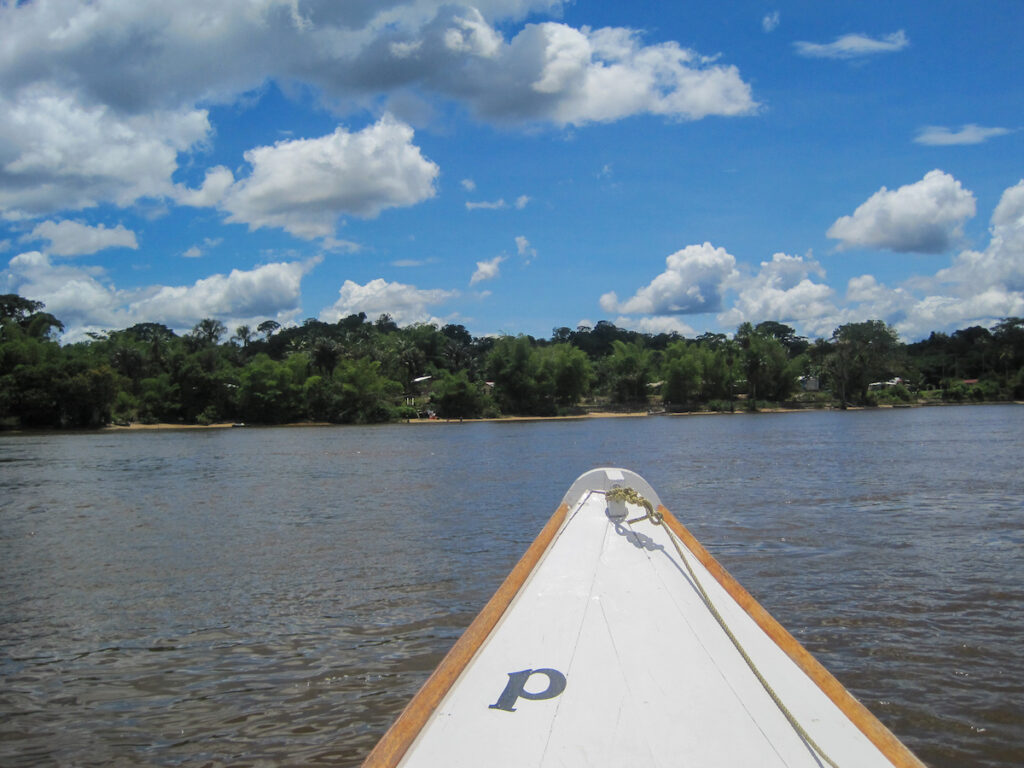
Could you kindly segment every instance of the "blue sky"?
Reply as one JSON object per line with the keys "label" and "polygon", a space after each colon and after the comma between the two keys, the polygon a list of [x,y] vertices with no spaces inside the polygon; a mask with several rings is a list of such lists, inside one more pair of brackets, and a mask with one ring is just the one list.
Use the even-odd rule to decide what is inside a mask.
{"label": "blue sky", "polygon": [[526,333],[546,338],[554,328],[607,321],[642,331],[733,332],[742,321],[782,320],[810,337],[827,336],[841,323],[882,318],[907,340],[1024,314],[1024,89],[1019,42],[1024,6],[1019,0],[964,2],[629,3],[490,0],[464,4],[417,0],[249,0],[157,2],[153,0],[0,2],[0,289],[41,301],[66,324],[66,339],[152,320],[182,331],[208,316],[235,326],[389,313],[399,322],[463,323],[473,334]]}

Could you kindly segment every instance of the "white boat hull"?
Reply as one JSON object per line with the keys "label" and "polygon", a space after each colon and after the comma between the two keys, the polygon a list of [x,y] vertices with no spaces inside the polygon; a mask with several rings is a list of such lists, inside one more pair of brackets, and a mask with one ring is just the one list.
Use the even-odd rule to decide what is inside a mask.
{"label": "white boat hull", "polygon": [[627,504],[625,520],[611,518],[605,492],[616,486],[630,487],[667,515],[652,488],[638,476],[624,470],[602,469],[585,474],[572,486],[556,516],[496,597],[471,628],[370,757],[364,765],[500,767],[547,766],[883,766],[922,765],[744,591],[670,515],[659,525],[639,505]]}

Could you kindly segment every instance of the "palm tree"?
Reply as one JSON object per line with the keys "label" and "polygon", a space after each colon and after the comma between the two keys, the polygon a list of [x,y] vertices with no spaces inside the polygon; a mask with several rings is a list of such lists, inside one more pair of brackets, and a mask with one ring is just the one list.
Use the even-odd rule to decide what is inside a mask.
{"label": "palm tree", "polygon": [[248,325],[241,325],[236,328],[235,333],[231,340],[234,342],[240,342],[243,350],[247,348],[253,336],[253,332]]}

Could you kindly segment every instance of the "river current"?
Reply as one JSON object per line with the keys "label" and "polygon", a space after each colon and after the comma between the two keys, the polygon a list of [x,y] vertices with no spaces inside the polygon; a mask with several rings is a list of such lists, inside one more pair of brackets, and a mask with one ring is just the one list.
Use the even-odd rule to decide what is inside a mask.
{"label": "river current", "polygon": [[515,563],[577,475],[596,466],[623,466],[644,475],[668,506],[753,595],[924,761],[933,767],[1024,765],[1024,406],[1009,405],[863,411],[450,424],[0,435],[0,766],[357,765]]}

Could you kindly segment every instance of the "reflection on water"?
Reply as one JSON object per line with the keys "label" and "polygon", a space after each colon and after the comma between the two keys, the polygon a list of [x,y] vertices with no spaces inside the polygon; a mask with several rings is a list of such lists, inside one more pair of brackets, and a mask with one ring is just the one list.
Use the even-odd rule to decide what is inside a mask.
{"label": "reflection on water", "polygon": [[1023,407],[1006,406],[866,412],[493,424],[0,436],[0,765],[308,764],[357,765],[514,564],[575,477],[595,465],[623,465],[644,474],[671,508],[747,588],[931,766],[1009,766],[1024,763],[1024,561]]}

